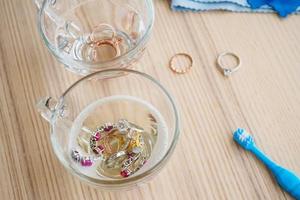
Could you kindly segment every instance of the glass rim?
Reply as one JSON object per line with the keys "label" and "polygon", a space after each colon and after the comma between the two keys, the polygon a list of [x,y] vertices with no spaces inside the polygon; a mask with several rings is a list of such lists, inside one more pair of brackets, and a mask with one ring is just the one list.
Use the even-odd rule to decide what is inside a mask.
{"label": "glass rim", "polygon": [[[57,156],[61,162],[66,168],[71,170],[72,174],[74,174],[78,176],[82,179],[91,183],[95,184],[99,186],[120,186],[124,185],[133,184],[137,181],[141,180],[159,171],[159,170],[166,162],[173,152],[177,143],[179,137],[180,131],[179,114],[175,103],[172,96],[162,85],[162,84],[155,79],[151,76],[145,73],[134,70],[128,69],[107,69],[92,73],[86,76],[81,78],[71,85],[60,97],[58,101],[58,106],[54,109],[59,111],[60,106],[62,106],[66,95],[77,85],[86,80],[96,75],[109,72],[121,72],[130,73],[141,76],[149,80],[154,84],[160,88],[163,93],[164,93],[171,104],[172,109],[175,120],[175,125],[174,134],[170,145],[165,153],[162,158],[158,161],[150,168],[144,172],[138,175],[124,179],[100,180],[83,174],[72,168],[68,162],[64,162],[65,160],[61,160],[59,155]],[[51,127],[54,125],[51,123]],[[55,151],[56,154],[58,153]],[[53,146],[53,142],[52,143]]]}
{"label": "glass rim", "polygon": [[[108,65],[112,63],[117,63],[121,61],[126,57],[130,57],[136,54],[142,46],[146,43],[149,38],[151,31],[153,28],[154,20],[155,16],[154,12],[154,8],[152,0],[145,0],[147,4],[147,8],[150,14],[150,21],[145,32],[140,40],[139,40],[135,46],[130,49],[130,50],[123,54],[110,60],[104,61],[100,61],[92,63],[78,60],[75,60],[71,59],[71,62],[80,63],[78,64],[84,65],[88,65],[90,69],[91,68],[94,69],[98,69],[103,67],[103,65]],[[49,1],[48,0],[44,0],[38,14],[38,31],[43,40],[47,47],[57,59],[62,60],[66,60],[66,58],[62,56],[61,55],[61,54],[57,52],[57,48],[48,41],[47,37],[44,33],[44,29],[42,25],[42,17],[45,13],[44,11],[46,6]],[[85,69],[84,67],[81,69]]]}

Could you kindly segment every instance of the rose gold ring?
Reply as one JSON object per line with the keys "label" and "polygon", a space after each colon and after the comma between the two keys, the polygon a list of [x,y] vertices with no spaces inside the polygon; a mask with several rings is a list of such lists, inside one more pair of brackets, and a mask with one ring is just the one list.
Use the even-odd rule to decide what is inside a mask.
{"label": "rose gold ring", "polygon": [[117,57],[121,55],[121,51],[119,46],[119,42],[121,41],[120,39],[116,39],[116,41],[113,37],[113,39],[105,39],[93,42],[94,46],[95,44],[94,49],[95,52],[95,48],[98,47],[99,47],[103,45],[108,45],[112,47],[114,49],[115,53],[114,57]]}
{"label": "rose gold ring", "polygon": [[[96,48],[101,46],[104,45],[108,45],[113,48],[115,53],[114,57],[117,57],[121,55],[120,43],[122,42],[122,38],[120,38],[116,37],[116,32],[114,27],[109,24],[104,23],[98,24],[100,25],[95,26],[92,32],[89,37],[90,42],[88,43],[90,44],[92,48],[93,58],[94,59],[97,57]],[[96,34],[99,33],[103,32],[106,31],[111,31],[112,35],[110,36],[105,36],[105,38],[98,38],[97,40]]]}
{"label": "rose gold ring", "polygon": [[[191,68],[193,64],[193,60],[191,56],[189,54],[185,53],[178,53],[174,55],[173,55],[170,60],[169,63],[169,68],[174,72],[179,74],[183,74],[189,71]],[[179,67],[174,65],[174,59],[178,57],[182,57],[185,58],[189,60],[189,64],[183,67]]]}

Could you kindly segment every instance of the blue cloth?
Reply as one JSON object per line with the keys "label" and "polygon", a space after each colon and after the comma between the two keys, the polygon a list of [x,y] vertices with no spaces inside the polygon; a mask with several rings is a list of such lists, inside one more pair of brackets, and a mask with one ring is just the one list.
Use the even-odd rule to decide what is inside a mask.
{"label": "blue cloth", "polygon": [[289,14],[295,12],[300,5],[300,0],[248,0],[249,5],[254,9],[258,8],[264,5],[268,5],[274,9],[281,17],[285,17]]}
{"label": "blue cloth", "polygon": [[269,13],[274,11],[278,12],[280,16],[284,17],[291,13],[300,13],[300,0],[172,0],[171,7],[173,10],[182,11],[199,11],[220,10],[224,10],[236,12],[264,12]]}

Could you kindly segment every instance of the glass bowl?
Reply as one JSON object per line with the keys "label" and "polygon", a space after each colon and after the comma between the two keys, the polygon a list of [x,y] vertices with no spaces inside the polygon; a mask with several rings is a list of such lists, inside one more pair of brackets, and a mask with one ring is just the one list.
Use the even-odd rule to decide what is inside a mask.
{"label": "glass bowl", "polygon": [[[56,100],[53,98],[45,97],[36,105],[41,114],[51,124],[51,140],[54,152],[60,161],[67,170],[81,179],[100,188],[107,189],[116,189],[129,188],[140,184],[156,174],[165,166],[175,147],[179,136],[179,118],[177,110],[172,97],[166,89],[157,81],[149,75],[136,71],[128,69],[111,69],[95,72],[79,80],[72,85]],[[146,164],[133,174],[126,178],[111,178],[94,173],[93,168],[85,168],[73,161],[70,152],[76,142],[76,137],[83,132],[90,132],[95,129],[97,125],[109,122],[115,122],[121,119],[125,119],[144,129],[147,133],[156,135],[156,139]]]}
{"label": "glass bowl", "polygon": [[130,66],[140,58],[148,40],[150,35],[154,20],[154,12],[152,0],[42,0],[35,0],[39,9],[38,22],[38,26],[39,32],[44,42],[53,55],[64,64],[67,69],[78,74],[85,75],[100,70],[114,68],[126,68]]}

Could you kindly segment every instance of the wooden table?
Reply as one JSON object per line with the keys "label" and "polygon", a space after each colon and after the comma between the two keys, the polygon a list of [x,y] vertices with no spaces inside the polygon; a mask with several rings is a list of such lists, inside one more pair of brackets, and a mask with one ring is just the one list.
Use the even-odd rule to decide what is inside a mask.
{"label": "wooden table", "polygon": [[[276,184],[264,166],[253,156],[240,148],[232,140],[231,132],[238,127],[244,127],[255,136],[257,144],[276,161],[300,174],[300,55],[300,16],[292,16],[283,20],[272,14],[243,14],[221,12],[193,13],[177,13],[170,10],[168,1],[156,0],[156,19],[152,37],[145,54],[136,68],[155,77],[170,90],[176,98],[181,111],[182,131],[179,143],[173,156],[165,168],[154,180],[142,187],[129,191],[111,192],[94,189],[82,183],[71,175],[62,167],[52,151],[49,139],[49,126],[35,110],[35,104],[39,98],[47,95],[58,96],[73,82],[79,77],[65,70],[48,51],[40,39],[36,26],[36,10],[31,0],[24,1],[12,0],[0,0],[0,160],[0,198],[4,200],[15,199],[62,199],[67,200],[86,199],[171,199],[291,199],[288,194],[284,193]],[[223,51],[234,51],[241,57],[243,64],[242,68],[230,77],[226,78],[216,69],[216,56]],[[175,75],[167,67],[169,58],[177,52],[186,52],[193,56],[194,62],[193,70],[184,75]]]}

